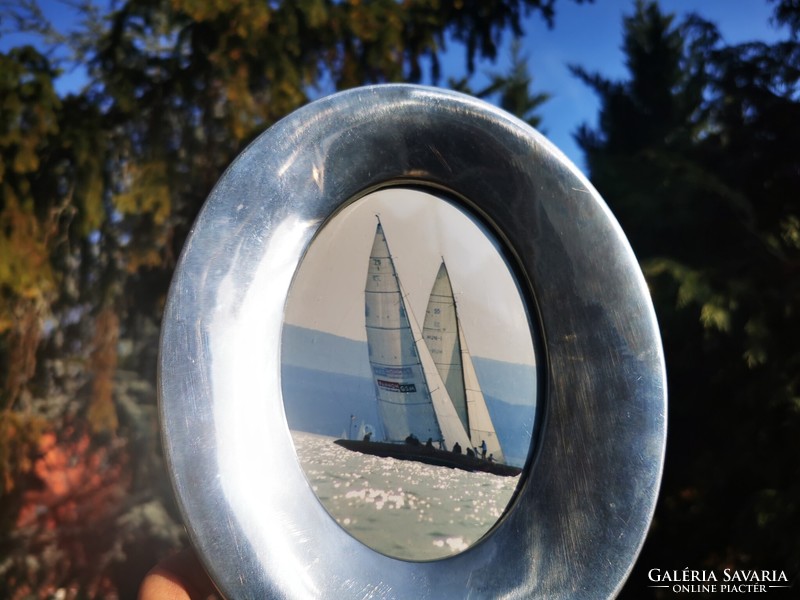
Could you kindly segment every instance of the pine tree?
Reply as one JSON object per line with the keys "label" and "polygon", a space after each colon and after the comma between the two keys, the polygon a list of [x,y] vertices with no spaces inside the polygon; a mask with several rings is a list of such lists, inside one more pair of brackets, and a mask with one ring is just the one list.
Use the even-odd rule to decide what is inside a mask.
{"label": "pine tree", "polygon": [[714,26],[692,15],[678,23],[652,3],[639,1],[626,21],[624,46],[630,77],[623,81],[612,81],[576,68],[574,72],[597,92],[602,103],[598,129],[582,126],[576,137],[586,153],[591,178],[627,232],[646,275],[654,299],[665,346],[670,397],[668,450],[663,490],[652,531],[629,585],[630,597],[641,597],[647,569],[654,567],[767,568],[796,572],[800,564],[800,543],[783,533],[800,527],[800,467],[792,457],[800,456],[800,369],[800,353],[795,340],[800,328],[800,294],[798,229],[800,161],[795,142],[800,134],[800,49],[795,42],[725,46]]}
{"label": "pine tree", "polygon": [[512,114],[523,120],[533,127],[539,127],[542,121],[541,116],[534,112],[552,96],[546,93],[536,93],[531,91],[533,78],[529,71],[528,58],[521,54],[521,45],[519,39],[515,39],[512,43],[510,51],[510,64],[507,72],[494,71],[488,74],[489,84],[475,91],[469,83],[469,76],[457,80],[451,79],[449,83],[452,88],[492,102]]}

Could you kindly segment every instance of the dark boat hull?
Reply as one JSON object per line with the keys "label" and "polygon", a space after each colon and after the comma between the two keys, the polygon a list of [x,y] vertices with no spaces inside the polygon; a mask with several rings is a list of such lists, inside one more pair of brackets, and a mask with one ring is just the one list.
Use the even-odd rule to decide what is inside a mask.
{"label": "dark boat hull", "polygon": [[438,449],[423,445],[401,444],[355,440],[337,439],[334,443],[349,450],[375,456],[384,457],[421,462],[432,465],[458,469],[473,472],[485,472],[501,476],[517,476],[521,474],[521,469],[513,466],[497,463],[466,455]]}

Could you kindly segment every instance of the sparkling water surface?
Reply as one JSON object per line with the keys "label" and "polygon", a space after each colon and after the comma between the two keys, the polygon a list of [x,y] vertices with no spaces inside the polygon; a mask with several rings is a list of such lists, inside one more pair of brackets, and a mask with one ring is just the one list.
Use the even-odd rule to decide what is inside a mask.
{"label": "sparkling water surface", "polygon": [[351,451],[334,444],[334,438],[293,431],[292,435],[301,465],[313,489],[326,509],[343,528],[360,541],[378,551],[393,557],[411,560],[429,560],[443,558],[465,550],[486,534],[505,511],[521,477],[504,477],[486,473],[475,473],[416,462],[377,457]]}

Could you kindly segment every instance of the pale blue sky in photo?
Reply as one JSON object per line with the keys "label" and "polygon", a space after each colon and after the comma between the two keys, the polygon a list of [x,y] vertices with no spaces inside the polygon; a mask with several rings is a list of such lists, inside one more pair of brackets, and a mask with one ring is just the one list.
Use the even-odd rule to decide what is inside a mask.
{"label": "pale blue sky in photo", "polygon": [[305,255],[293,281],[286,307],[286,323],[365,342],[364,295],[369,259],[379,216],[412,319],[421,331],[430,295],[441,261],[445,260],[468,347],[473,355],[505,362],[530,365],[536,364],[526,311],[515,280],[497,249],[500,245],[469,213],[434,195],[417,190],[392,188],[370,193],[341,211],[322,228]]}

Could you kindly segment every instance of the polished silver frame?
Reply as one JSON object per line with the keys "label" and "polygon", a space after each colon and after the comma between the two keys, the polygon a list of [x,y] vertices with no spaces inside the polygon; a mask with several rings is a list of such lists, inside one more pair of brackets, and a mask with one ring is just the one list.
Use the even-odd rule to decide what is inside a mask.
{"label": "polished silver frame", "polygon": [[[561,153],[531,127],[484,102],[456,93],[418,86],[389,85],[361,88],[324,98],[294,112],[256,139],[231,165],[210,195],[189,236],[173,279],[163,321],[158,380],[164,444],[178,502],[193,544],[220,591],[228,598],[604,598],[616,595],[637,557],[652,518],[662,470],[666,430],[665,372],[659,333],[647,286],[626,238],[596,190]],[[341,208],[375,189],[400,184],[441,191],[461,202],[501,240],[528,306],[540,364],[539,431],[515,500],[492,532],[465,552],[433,562],[409,562],[385,556],[358,542],[334,522],[312,491],[299,464],[284,415],[281,386],[281,337],[285,303],[294,274],[317,230]]]}

